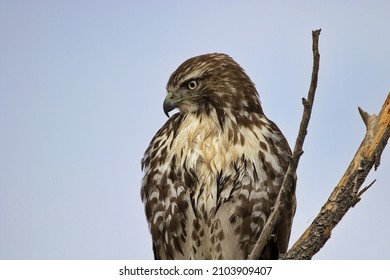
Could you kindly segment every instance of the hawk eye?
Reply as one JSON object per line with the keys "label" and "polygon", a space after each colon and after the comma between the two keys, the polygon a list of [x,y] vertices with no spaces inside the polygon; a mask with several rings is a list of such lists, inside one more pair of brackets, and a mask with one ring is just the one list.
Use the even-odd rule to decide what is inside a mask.
{"label": "hawk eye", "polygon": [[198,81],[192,80],[190,81],[189,81],[187,85],[188,89],[193,90],[197,87],[198,83],[196,82]]}

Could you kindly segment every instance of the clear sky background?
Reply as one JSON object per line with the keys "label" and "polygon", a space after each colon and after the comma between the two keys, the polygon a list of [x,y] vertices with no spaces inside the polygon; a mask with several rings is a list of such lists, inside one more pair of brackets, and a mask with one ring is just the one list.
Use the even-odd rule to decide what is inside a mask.
{"label": "clear sky background", "polygon": [[[298,206],[290,243],[294,242],[311,222],[344,172],[364,136],[365,128],[357,110],[358,105],[370,113],[378,113],[390,89],[390,1],[113,1],[38,1],[0,0],[0,259],[149,259],[153,258],[150,238],[140,197],[140,160],[152,137],[167,119],[162,109],[166,83],[171,73],[187,58],[208,52],[223,52],[232,56],[247,72],[257,86],[266,115],[277,123],[293,147],[302,113],[301,98],[307,94],[312,68],[311,30],[321,28],[320,45],[321,60],[318,89],[308,135],[299,167],[297,192]],[[333,232],[332,237],[315,258],[320,259],[390,259],[390,182],[390,147],[386,148],[378,172],[372,172],[365,184],[377,179],[373,187],[365,193],[361,202],[347,214]]]}

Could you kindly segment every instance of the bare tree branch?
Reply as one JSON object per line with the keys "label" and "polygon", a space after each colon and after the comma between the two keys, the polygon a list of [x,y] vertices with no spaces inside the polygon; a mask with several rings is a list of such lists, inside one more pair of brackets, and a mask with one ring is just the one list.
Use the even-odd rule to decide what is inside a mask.
{"label": "bare tree branch", "polygon": [[306,134],[310,118],[316,90],[318,78],[320,56],[318,48],[319,34],[320,36],[321,29],[312,32],[313,67],[311,81],[307,99],[302,98],[302,102],[304,106],[304,110],[297,138],[291,160],[284,178],[280,191],[276,200],[275,205],[268,219],[254,248],[247,259],[251,260],[258,259],[262,251],[269,240],[280,217],[281,212],[284,210],[286,204],[286,200],[291,198],[291,191],[293,180],[295,176],[300,157],[303,153],[302,149]]}
{"label": "bare tree branch", "polygon": [[286,254],[280,259],[309,259],[321,249],[330,237],[333,229],[339,222],[349,209],[359,202],[361,196],[373,183],[359,191],[365,179],[373,167],[376,169],[379,165],[381,155],[386,145],[390,135],[390,93],[389,93],[378,116],[374,115],[370,115],[359,108],[359,111],[366,126],[366,134],[360,146],[348,168],[338,184],[333,191],[318,215],[298,240]]}

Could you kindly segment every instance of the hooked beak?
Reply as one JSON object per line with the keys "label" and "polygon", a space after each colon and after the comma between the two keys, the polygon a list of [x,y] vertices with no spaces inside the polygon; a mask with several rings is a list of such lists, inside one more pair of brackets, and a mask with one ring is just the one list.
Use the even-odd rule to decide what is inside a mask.
{"label": "hooked beak", "polygon": [[164,112],[168,118],[170,117],[169,114],[169,112],[178,107],[177,106],[176,102],[173,100],[173,96],[172,92],[168,92],[167,96],[164,101],[163,106],[163,108]]}

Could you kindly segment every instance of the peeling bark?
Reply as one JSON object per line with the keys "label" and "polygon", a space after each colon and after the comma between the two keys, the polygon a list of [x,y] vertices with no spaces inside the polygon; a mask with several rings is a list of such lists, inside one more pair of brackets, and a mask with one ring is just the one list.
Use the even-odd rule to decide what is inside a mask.
{"label": "peeling bark", "polygon": [[380,163],[380,158],[390,136],[390,92],[383,105],[379,115],[370,115],[359,108],[359,111],[366,126],[366,134],[360,146],[345,173],[333,191],[317,216],[312,223],[287,253],[279,259],[311,259],[324,245],[331,236],[332,231],[349,209],[357,204],[360,200],[362,195],[375,181],[368,186],[360,190],[361,187],[372,168],[377,169]]}
{"label": "peeling bark", "polygon": [[[286,254],[280,256],[279,259],[311,259],[324,245],[331,236],[332,231],[344,216],[350,208],[355,206],[361,199],[362,194],[366,191],[374,184],[375,180],[367,186],[361,189],[362,185],[372,168],[377,169],[380,163],[381,155],[386,145],[390,135],[390,93],[389,93],[378,116],[374,114],[370,115],[359,107],[359,112],[366,127],[366,133],[362,142],[345,173],[312,223]],[[302,147],[307,133],[307,129],[311,114],[317,84],[319,67],[319,58],[318,43],[321,30],[316,30],[312,32],[313,44],[313,66],[311,83],[307,99],[303,98],[302,101],[304,109],[299,131],[290,163],[274,207],[265,225],[257,243],[247,259],[258,259],[258,257],[272,236],[275,227],[286,204],[286,202],[291,196],[292,180],[295,176],[300,157],[303,153]]]}

